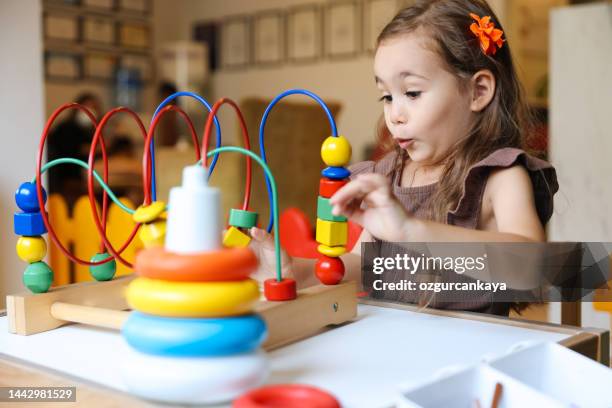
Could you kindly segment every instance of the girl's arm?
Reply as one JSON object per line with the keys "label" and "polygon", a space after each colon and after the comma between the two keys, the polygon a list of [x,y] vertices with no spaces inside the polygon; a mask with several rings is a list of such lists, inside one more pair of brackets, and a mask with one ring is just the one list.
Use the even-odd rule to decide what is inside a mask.
{"label": "girl's arm", "polygon": [[[476,230],[419,219],[410,215],[392,194],[387,178],[378,174],[360,175],[337,192],[331,199],[334,214],[343,214],[361,225],[375,237],[388,242],[540,242],[545,240],[545,234],[536,212],[531,181],[525,169],[519,166],[503,169],[491,173],[485,189],[485,198],[491,206],[495,223],[495,230]],[[477,270],[465,273],[475,279],[506,283],[510,288],[526,290],[536,287],[539,281],[539,271],[524,269],[518,270],[500,265],[495,268],[495,277],[485,271],[481,272]]]}
{"label": "girl's arm", "polygon": [[[527,172],[521,165],[492,172],[487,182],[484,199],[490,201],[497,230],[475,230],[416,218],[409,214],[391,193],[387,178],[378,174],[370,174],[360,175],[337,192],[330,200],[335,214],[342,214],[361,224],[377,238],[392,242],[540,242],[545,240],[544,230],[537,215],[531,181]],[[362,201],[366,205],[365,209],[361,208]]]}

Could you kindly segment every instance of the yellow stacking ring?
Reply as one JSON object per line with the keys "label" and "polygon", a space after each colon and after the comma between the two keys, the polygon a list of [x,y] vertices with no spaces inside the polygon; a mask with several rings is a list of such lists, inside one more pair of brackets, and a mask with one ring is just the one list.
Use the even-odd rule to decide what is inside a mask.
{"label": "yellow stacking ring", "polygon": [[239,315],[252,312],[253,307],[259,296],[259,289],[258,284],[255,280],[249,279],[238,281],[212,282],[177,282],[144,278],[140,277],[133,280],[128,287],[126,293],[126,298],[130,307],[141,312],[159,316],[174,317],[222,317]]}

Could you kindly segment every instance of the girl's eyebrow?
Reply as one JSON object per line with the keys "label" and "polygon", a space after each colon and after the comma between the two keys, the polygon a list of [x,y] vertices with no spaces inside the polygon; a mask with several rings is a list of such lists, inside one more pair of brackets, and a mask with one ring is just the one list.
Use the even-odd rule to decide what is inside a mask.
{"label": "girl's eyebrow", "polygon": [[408,71],[403,71],[399,74],[402,79],[409,76],[414,76],[423,79],[428,80],[428,78],[424,76]]}
{"label": "girl's eyebrow", "polygon": [[[403,71],[399,73],[400,78],[403,79],[407,77],[412,76],[426,80],[430,80],[427,77],[414,73],[410,71]],[[384,85],[384,81],[377,76],[375,76],[375,81],[378,85],[379,83]]]}

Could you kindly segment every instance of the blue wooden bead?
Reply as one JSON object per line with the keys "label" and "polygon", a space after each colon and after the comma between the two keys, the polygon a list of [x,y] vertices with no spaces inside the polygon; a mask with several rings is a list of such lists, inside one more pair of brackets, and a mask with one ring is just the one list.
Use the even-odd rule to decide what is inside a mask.
{"label": "blue wooden bead", "polygon": [[47,231],[42,218],[42,214],[40,212],[22,213],[14,213],[14,234],[22,236],[38,236],[46,233]]}
{"label": "blue wooden bead", "polygon": [[330,179],[339,180],[343,179],[348,178],[351,174],[349,170],[343,167],[327,167],[321,172],[322,176]]}
{"label": "blue wooden bead", "polygon": [[[15,200],[17,205],[22,211],[30,213],[36,212],[40,211],[37,195],[36,188],[36,184],[31,182],[23,182],[15,192]],[[43,203],[46,203],[47,197],[46,192],[43,187],[42,191],[43,195]]]}
{"label": "blue wooden bead", "polygon": [[135,349],[144,353],[162,356],[175,357],[200,357],[223,356],[249,352],[258,348],[266,338],[267,328],[263,319],[256,314],[224,318],[171,318],[151,315],[133,311],[122,327],[122,333],[127,342]]}

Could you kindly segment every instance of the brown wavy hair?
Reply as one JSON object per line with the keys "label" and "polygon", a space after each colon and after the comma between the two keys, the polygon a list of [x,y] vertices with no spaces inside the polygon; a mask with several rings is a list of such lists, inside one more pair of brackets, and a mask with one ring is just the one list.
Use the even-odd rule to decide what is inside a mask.
{"label": "brown wavy hair", "polygon": [[[455,75],[462,87],[466,87],[474,74],[481,70],[490,70],[496,78],[495,94],[488,106],[478,113],[466,137],[461,139],[448,156],[436,191],[431,197],[427,206],[429,219],[446,223],[448,212],[454,210],[464,192],[464,183],[471,166],[483,159],[499,148],[510,147],[526,149],[526,139],[534,133],[533,117],[527,103],[525,94],[515,69],[509,44],[505,42],[495,55],[487,55],[481,50],[479,40],[470,30],[470,24],[475,21],[468,14],[473,13],[479,16],[490,16],[496,27],[503,29],[498,19],[486,1],[476,0],[424,0],[402,10],[387,24],[378,37],[377,46],[389,40],[413,33],[418,30],[429,37],[432,50],[440,56],[449,72]],[[392,142],[387,145],[388,150],[395,148],[397,152],[395,166],[396,170],[403,166],[404,160],[410,160],[403,150],[393,142],[382,115],[377,126],[378,140]]]}

